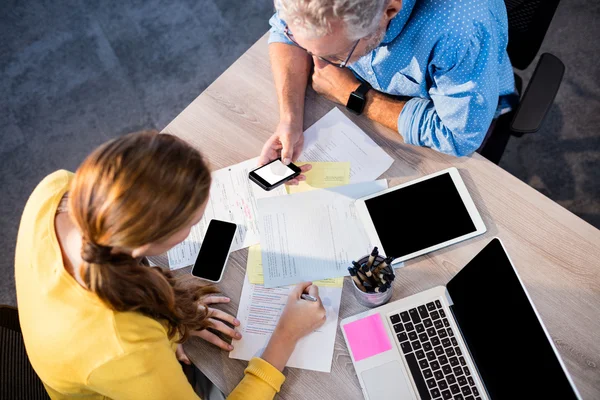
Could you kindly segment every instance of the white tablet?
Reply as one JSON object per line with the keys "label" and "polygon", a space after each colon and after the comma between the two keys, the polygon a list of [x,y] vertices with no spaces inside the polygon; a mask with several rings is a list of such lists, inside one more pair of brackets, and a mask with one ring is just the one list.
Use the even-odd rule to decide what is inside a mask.
{"label": "white tablet", "polygon": [[456,168],[450,168],[356,200],[356,208],[372,244],[379,247],[384,255],[395,257],[394,264],[422,255],[476,236],[486,232],[486,228],[460,175]]}

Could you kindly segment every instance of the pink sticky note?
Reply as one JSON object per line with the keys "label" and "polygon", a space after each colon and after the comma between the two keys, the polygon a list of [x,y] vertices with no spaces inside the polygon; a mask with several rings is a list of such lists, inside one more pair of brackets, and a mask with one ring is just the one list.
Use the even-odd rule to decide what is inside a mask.
{"label": "pink sticky note", "polygon": [[390,341],[383,324],[380,314],[375,314],[347,324],[343,326],[348,343],[355,361],[359,361],[392,349]]}

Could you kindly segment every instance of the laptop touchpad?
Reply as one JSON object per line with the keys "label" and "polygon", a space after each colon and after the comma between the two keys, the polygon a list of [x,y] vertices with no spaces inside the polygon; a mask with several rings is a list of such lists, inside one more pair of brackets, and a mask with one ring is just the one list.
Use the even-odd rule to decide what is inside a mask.
{"label": "laptop touchpad", "polygon": [[399,361],[395,360],[382,365],[365,371],[361,374],[369,399],[374,400],[382,400],[411,399],[415,397],[403,373],[403,366]]}

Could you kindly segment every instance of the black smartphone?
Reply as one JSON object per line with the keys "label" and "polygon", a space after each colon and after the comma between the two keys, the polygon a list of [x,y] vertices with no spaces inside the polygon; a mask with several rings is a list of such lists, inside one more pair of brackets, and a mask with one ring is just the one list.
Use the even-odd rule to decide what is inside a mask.
{"label": "black smartphone", "polygon": [[285,165],[279,158],[254,170],[249,173],[249,178],[264,190],[269,191],[282,184],[298,176],[301,172],[300,168],[292,163]]}
{"label": "black smartphone", "polygon": [[216,283],[221,281],[227,262],[230,251],[237,229],[237,225],[233,223],[212,219],[207,229],[196,260],[191,272],[193,276],[212,282]]}

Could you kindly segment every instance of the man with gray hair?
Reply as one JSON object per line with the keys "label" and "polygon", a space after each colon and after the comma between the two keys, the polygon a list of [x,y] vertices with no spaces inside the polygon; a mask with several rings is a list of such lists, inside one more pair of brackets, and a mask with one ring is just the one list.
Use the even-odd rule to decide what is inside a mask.
{"label": "man with gray hair", "polygon": [[510,108],[516,96],[512,67],[506,51],[507,41],[507,15],[503,0],[275,0],[276,14],[272,17],[269,49],[275,84],[279,101],[280,122],[275,132],[265,145],[261,154],[262,164],[279,156],[287,163],[297,158],[302,150],[304,100],[307,84],[311,79],[313,89],[318,93],[398,132],[408,144],[429,147],[444,153],[460,156],[471,154],[480,147],[493,119]]}

